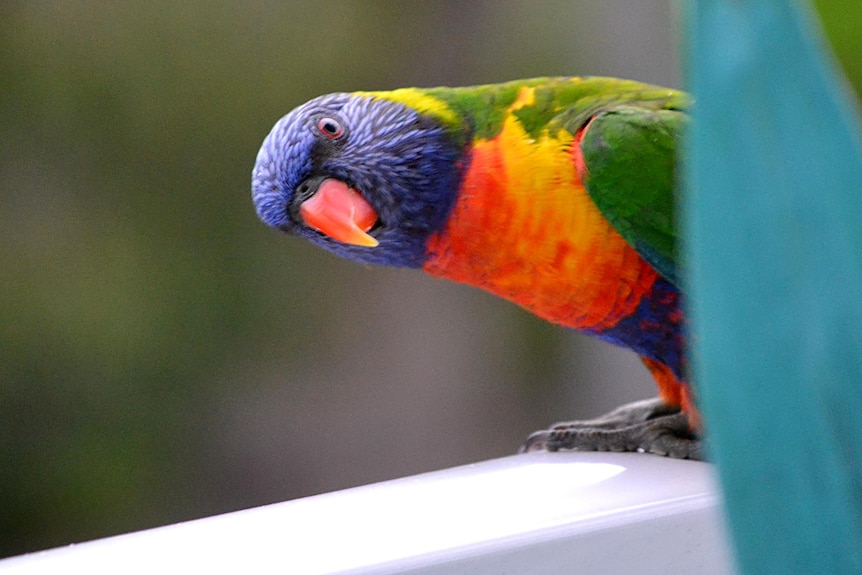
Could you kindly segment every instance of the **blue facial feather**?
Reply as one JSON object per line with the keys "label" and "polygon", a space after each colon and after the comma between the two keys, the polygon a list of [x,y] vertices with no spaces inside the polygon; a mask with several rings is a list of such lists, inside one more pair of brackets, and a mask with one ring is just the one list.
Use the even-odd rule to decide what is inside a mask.
{"label": "blue facial feather", "polygon": [[[363,96],[339,93],[319,97],[295,109],[277,122],[259,150],[252,176],[252,197],[260,218],[270,226],[303,237],[340,256],[367,263],[406,267],[420,267],[426,258],[425,245],[429,236],[443,227],[456,198],[464,167],[464,151],[446,132],[438,122],[399,103]],[[333,177],[354,188],[368,201],[378,214],[378,224],[371,233],[381,244],[372,248],[349,245],[331,239],[305,225],[291,210],[297,188],[305,181],[317,177]],[[336,140],[326,138],[316,126],[321,117],[334,118],[344,127],[344,134]]]}

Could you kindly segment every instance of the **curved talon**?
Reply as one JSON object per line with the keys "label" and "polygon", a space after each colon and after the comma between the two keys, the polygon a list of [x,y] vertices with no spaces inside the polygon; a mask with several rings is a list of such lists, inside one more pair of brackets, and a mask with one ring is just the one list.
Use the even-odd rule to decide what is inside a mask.
{"label": "curved talon", "polygon": [[556,451],[556,449],[549,448],[548,444],[551,434],[551,430],[540,430],[531,434],[521,446],[518,451],[518,453],[526,453],[544,450],[551,451]]}

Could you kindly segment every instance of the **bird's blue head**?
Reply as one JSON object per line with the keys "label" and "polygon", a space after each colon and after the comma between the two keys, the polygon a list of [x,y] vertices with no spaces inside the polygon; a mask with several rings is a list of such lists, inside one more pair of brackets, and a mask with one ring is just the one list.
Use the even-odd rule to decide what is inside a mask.
{"label": "bird's blue head", "polygon": [[420,268],[425,258],[425,245],[431,234],[442,229],[456,198],[464,167],[464,146],[443,123],[402,103],[363,94],[337,93],[316,98],[295,109],[278,121],[262,144],[252,175],[252,198],[259,217],[270,226],[303,237],[340,256],[368,263]]}

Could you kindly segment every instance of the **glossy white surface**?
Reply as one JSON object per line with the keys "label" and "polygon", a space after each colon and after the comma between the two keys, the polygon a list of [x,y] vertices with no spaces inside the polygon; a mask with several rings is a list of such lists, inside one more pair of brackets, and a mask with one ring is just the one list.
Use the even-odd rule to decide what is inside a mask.
{"label": "glossy white surface", "polygon": [[731,573],[721,525],[713,469],[707,464],[636,454],[586,453],[535,453],[503,458],[86,543],[0,561],[0,573],[221,572],[315,574],[348,573],[648,573]]}

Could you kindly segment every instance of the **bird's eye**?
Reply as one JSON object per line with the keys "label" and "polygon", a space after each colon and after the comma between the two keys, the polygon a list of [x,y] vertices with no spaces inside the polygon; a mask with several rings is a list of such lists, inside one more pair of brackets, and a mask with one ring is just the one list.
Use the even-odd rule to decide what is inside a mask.
{"label": "bird's eye", "polygon": [[321,117],[317,122],[317,130],[326,138],[335,140],[340,138],[344,133],[344,129],[341,123],[336,119],[329,117]]}

